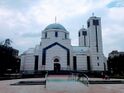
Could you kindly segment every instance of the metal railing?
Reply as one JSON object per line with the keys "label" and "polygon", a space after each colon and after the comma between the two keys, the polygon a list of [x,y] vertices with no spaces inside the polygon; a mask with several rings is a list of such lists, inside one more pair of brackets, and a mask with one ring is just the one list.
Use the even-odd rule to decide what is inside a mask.
{"label": "metal railing", "polygon": [[73,72],[69,75],[69,79],[76,80],[82,82],[84,85],[89,86],[89,79],[87,75],[82,72]]}
{"label": "metal railing", "polygon": [[78,79],[77,80],[82,82],[83,83],[88,87],[89,85],[89,80],[87,75],[82,73],[79,73],[78,75]]}
{"label": "metal railing", "polygon": [[89,79],[87,75],[85,73],[84,76],[86,80],[84,80],[84,82],[88,87],[89,85]]}
{"label": "metal railing", "polygon": [[[81,82],[88,87],[89,85],[89,79],[87,75],[81,72],[73,72],[69,75],[68,79],[76,80]],[[45,83],[44,88],[46,88],[48,77],[48,70],[45,75]]]}
{"label": "metal railing", "polygon": [[45,84],[44,88],[46,88],[46,86],[48,75],[48,70],[45,75]]}

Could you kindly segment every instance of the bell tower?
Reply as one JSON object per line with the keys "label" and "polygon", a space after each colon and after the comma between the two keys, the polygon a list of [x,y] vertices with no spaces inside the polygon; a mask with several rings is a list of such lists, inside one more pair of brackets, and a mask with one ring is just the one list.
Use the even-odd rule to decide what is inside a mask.
{"label": "bell tower", "polygon": [[96,71],[94,70],[104,70],[104,57],[103,53],[102,38],[101,23],[101,18],[99,17],[94,16],[94,14],[88,19],[87,24],[87,29],[89,33],[89,43],[90,53],[91,57],[90,55],[92,62],[91,61],[92,68],[91,66],[92,70]]}
{"label": "bell tower", "polygon": [[88,47],[89,45],[89,34],[87,30],[87,29],[84,28],[84,25],[79,31],[78,35],[79,33],[79,46]]}
{"label": "bell tower", "polygon": [[90,40],[89,44],[90,42],[90,46],[94,52],[98,53],[102,52],[101,53],[103,52],[102,42],[102,38],[101,27],[101,18],[99,17],[97,17],[93,15],[93,16],[88,19],[87,24],[88,31],[90,32],[89,37],[90,35],[89,42]]}

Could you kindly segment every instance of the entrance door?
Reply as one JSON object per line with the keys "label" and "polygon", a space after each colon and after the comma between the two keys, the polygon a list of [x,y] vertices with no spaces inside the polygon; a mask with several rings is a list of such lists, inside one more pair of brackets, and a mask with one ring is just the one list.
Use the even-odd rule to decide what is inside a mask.
{"label": "entrance door", "polygon": [[54,70],[55,72],[59,72],[60,70],[60,64],[58,63],[54,63]]}

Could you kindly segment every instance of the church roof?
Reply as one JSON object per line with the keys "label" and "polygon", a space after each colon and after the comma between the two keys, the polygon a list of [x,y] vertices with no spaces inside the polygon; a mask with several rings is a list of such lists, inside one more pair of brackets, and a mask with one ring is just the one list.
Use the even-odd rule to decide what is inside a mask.
{"label": "church roof", "polygon": [[63,25],[56,23],[54,23],[49,25],[44,29],[46,30],[55,29],[60,30],[64,30],[65,31],[67,30],[63,27],[65,26],[61,26]]}

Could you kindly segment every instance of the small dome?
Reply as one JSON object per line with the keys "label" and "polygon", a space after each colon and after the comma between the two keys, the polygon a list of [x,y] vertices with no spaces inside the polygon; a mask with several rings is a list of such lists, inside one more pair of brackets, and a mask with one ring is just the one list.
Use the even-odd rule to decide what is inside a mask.
{"label": "small dome", "polygon": [[67,31],[65,30],[67,29],[63,28],[65,27],[60,24],[54,23],[49,25],[44,29],[46,30],[55,29]]}
{"label": "small dome", "polygon": [[82,28],[78,31],[88,31],[86,30],[88,29]]}

